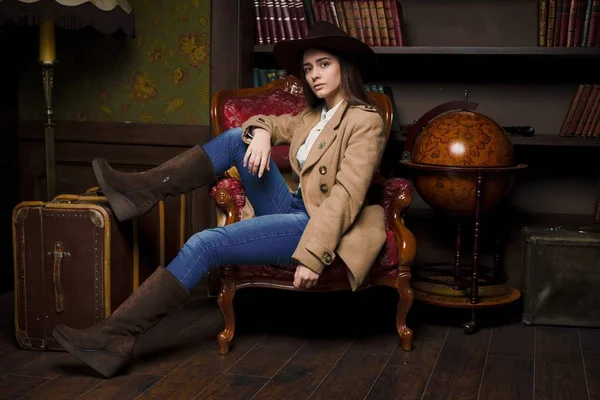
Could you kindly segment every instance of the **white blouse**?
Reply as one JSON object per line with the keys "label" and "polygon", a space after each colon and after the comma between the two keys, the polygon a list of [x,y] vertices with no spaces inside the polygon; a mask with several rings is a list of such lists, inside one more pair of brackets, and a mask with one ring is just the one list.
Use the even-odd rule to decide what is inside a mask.
{"label": "white blouse", "polygon": [[301,145],[296,154],[296,158],[298,162],[301,171],[307,158],[311,148],[329,120],[332,118],[336,111],[339,107],[343,100],[335,106],[331,110],[326,110],[326,104],[323,108],[321,114],[321,119],[312,129],[303,145]]}

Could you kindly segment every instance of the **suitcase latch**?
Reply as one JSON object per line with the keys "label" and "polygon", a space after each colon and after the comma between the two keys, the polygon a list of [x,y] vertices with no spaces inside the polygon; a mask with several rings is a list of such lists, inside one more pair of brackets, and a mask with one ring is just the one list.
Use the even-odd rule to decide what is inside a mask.
{"label": "suitcase latch", "polygon": [[55,242],[54,245],[53,251],[48,253],[53,259],[53,279],[55,299],[56,311],[58,313],[64,312],[64,295],[62,281],[62,270],[63,258],[69,258],[71,253],[63,251],[64,249],[62,242]]}

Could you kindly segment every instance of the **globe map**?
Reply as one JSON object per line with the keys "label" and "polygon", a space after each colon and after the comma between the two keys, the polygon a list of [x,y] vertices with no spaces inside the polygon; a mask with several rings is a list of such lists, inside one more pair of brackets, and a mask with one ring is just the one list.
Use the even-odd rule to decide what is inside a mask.
{"label": "globe map", "polygon": [[[418,135],[412,149],[412,163],[434,166],[453,167],[471,167],[475,169],[497,167],[509,167],[514,165],[514,151],[512,143],[500,125],[485,115],[476,112],[461,110],[443,114],[429,122]],[[476,173],[454,171],[450,168],[440,168],[436,171],[424,170],[415,175],[415,188],[425,202],[433,208],[455,216],[468,216],[474,214],[476,199]],[[482,206],[489,210],[507,196],[512,186],[513,171],[491,173],[484,181]]]}

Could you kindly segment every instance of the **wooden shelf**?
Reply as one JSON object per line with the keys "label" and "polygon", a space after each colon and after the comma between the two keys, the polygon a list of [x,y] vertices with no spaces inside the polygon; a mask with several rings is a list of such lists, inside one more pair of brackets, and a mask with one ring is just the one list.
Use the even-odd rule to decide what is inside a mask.
{"label": "wooden shelf", "polygon": [[[533,212],[528,212],[514,209],[513,214],[513,225],[518,232],[524,226],[532,225],[537,226],[553,227],[560,226],[565,227],[594,226],[594,215],[590,214],[547,213]],[[445,214],[437,212],[428,207],[424,208],[412,206],[408,211],[406,218],[407,224],[411,224],[422,223],[428,220],[435,220],[436,224],[440,222],[440,217],[445,218],[449,221],[454,221]]]}
{"label": "wooden shelf", "polygon": [[574,137],[562,137],[557,134],[540,134],[532,137],[510,136],[510,138],[514,145],[525,146],[552,146],[575,147],[600,147],[600,138]]}
{"label": "wooden shelf", "polygon": [[[515,146],[547,146],[570,147],[600,147],[600,138],[565,137],[558,136],[558,134],[537,134],[532,137],[515,136],[511,135],[508,135]],[[392,140],[400,142],[404,142],[407,138],[399,132],[392,132],[390,138]]]}
{"label": "wooden shelf", "polygon": [[[488,55],[511,56],[551,56],[584,57],[600,57],[600,47],[499,47],[456,47],[450,46],[446,47],[422,46],[406,46],[404,47],[372,47],[375,53],[381,55]],[[255,45],[253,50],[257,53],[273,53],[273,45]]]}
{"label": "wooden shelf", "polygon": [[[434,79],[469,82],[524,83],[579,83],[583,81],[590,83],[600,83],[598,72],[600,68],[600,47],[461,47],[407,46],[405,47],[373,47],[377,60],[373,75],[365,77],[367,81],[393,81],[430,82]],[[272,68],[276,65],[273,54],[273,46],[254,45],[254,66],[258,68]],[[543,74],[539,71],[548,71],[548,62],[556,63],[563,60],[562,74]],[[430,67],[434,65],[444,65],[432,75]],[[397,64],[402,62],[402,69],[398,69]],[[492,73],[499,69],[503,73]]]}

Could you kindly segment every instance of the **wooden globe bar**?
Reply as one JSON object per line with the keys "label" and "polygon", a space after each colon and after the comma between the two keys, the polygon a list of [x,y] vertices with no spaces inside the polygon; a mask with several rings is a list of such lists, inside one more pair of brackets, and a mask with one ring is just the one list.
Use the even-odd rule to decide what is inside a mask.
{"label": "wooden globe bar", "polygon": [[[507,276],[503,273],[498,252],[494,256],[494,264],[491,269],[480,264],[480,245],[483,215],[492,211],[506,199],[512,187],[514,172],[527,167],[523,164],[515,164],[513,145],[501,126],[489,117],[474,111],[479,104],[470,102],[462,101],[445,103],[430,110],[409,128],[401,163],[410,169],[415,188],[424,201],[433,209],[457,220],[456,250],[453,262],[445,264],[424,265],[413,270],[413,289],[416,299],[429,304],[451,307],[471,309],[471,320],[463,325],[466,333],[474,333],[477,326],[475,317],[477,309],[498,306],[511,303],[519,299],[520,291],[506,284]],[[466,220],[473,224],[472,262],[467,265],[462,263],[461,250],[461,226]]]}

